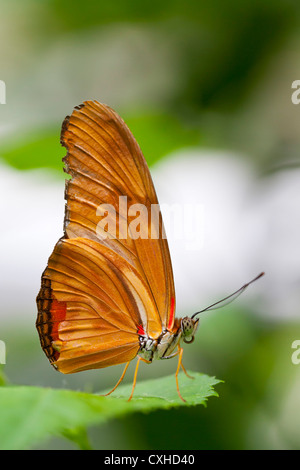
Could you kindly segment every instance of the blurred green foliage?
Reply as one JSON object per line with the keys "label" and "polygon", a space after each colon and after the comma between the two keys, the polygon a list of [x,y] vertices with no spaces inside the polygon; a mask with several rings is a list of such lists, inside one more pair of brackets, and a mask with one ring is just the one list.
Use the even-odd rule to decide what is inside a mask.
{"label": "blurred green foliage", "polygon": [[[58,169],[62,169],[62,163],[59,157],[61,153],[61,158],[65,155],[65,151],[60,147],[59,133],[56,128],[53,132],[49,131],[38,131],[37,135],[31,133],[20,138],[20,136],[16,142],[10,142],[4,145],[1,151],[1,155],[3,160],[10,165],[20,170],[25,170],[43,167]],[[52,158],[55,154],[56,158]]]}
{"label": "blurred green foliage", "polygon": [[[179,148],[190,147],[199,145],[201,140],[199,130],[184,126],[175,116],[158,114],[149,114],[145,115],[123,117],[129,127],[133,133],[142,149],[149,166],[171,152]],[[65,156],[66,150],[60,146],[60,128],[56,128],[52,130],[43,130],[21,136],[15,141],[9,141],[0,146],[1,157],[10,165],[21,170],[39,168],[49,168],[61,170],[63,166],[61,159]]]}
{"label": "blurred green foliage", "polygon": [[[108,2],[89,1],[83,9],[81,0],[69,0],[62,2],[58,0],[48,3],[52,13],[49,17],[49,29],[44,30],[44,35],[50,32],[80,31],[110,23],[127,22],[152,23],[165,24],[165,31],[171,33],[174,29],[179,36],[178,47],[178,59],[182,61],[183,82],[177,95],[172,99],[173,111],[181,112],[186,108],[198,112],[202,109],[212,108],[233,110],[241,104],[268,66],[268,58],[272,57],[282,45],[293,29],[298,26],[299,16],[299,9],[296,1],[272,0],[246,0],[242,2],[235,0],[224,2],[218,0],[197,2],[193,1],[167,0],[163,2],[157,1],[117,0],[112,4]],[[42,30],[38,33],[43,34]]]}

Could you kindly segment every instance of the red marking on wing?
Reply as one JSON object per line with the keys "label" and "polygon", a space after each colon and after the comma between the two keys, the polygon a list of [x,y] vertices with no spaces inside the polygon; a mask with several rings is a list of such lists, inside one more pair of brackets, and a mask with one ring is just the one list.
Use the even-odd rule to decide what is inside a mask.
{"label": "red marking on wing", "polygon": [[175,305],[175,300],[174,296],[171,300],[170,311],[170,315],[168,324],[167,329],[170,330],[172,328],[174,320],[174,315],[175,311],[174,307]]}
{"label": "red marking on wing", "polygon": [[138,333],[140,336],[144,336],[145,334],[144,330],[141,324],[140,326],[139,324],[138,329]]}
{"label": "red marking on wing", "polygon": [[55,341],[59,339],[58,332],[59,323],[65,320],[66,316],[66,311],[67,307],[66,302],[62,302],[55,299],[53,299],[51,305],[51,319],[52,327],[51,332],[52,340]]}

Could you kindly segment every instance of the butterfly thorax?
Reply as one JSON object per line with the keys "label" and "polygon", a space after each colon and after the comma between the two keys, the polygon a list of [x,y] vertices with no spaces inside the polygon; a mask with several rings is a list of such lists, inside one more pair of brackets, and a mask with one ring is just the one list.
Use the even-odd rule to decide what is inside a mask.
{"label": "butterfly thorax", "polygon": [[177,353],[176,348],[179,344],[181,339],[187,343],[193,342],[195,333],[196,333],[198,326],[198,319],[194,320],[188,316],[181,319],[175,319],[174,325],[171,331],[164,329],[158,338],[154,339],[146,334],[139,336],[140,345],[139,356],[149,362],[151,362],[156,359],[168,359],[175,356]]}

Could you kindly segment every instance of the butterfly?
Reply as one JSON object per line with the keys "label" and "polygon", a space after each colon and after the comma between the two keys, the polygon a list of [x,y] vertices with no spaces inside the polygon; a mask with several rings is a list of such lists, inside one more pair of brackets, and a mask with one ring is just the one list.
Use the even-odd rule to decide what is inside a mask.
{"label": "butterfly", "polygon": [[[192,316],[179,319],[175,317],[176,302],[171,259],[157,197],[147,163],[132,133],[118,114],[109,107],[96,101],[86,101],[73,109],[73,113],[64,120],[61,133],[61,143],[67,150],[64,171],[72,177],[66,181],[65,192],[66,201],[63,236],[57,242],[42,275],[41,286],[37,299],[38,314],[36,324],[42,348],[54,368],[65,374],[100,368],[125,363],[125,368],[118,382],[107,395],[113,392],[121,382],[131,361],[137,357],[137,361],[130,400],[133,396],[140,360],[149,363],[156,359],[168,359],[178,356],[178,362],[175,376],[178,395],[184,401],[179,389],[178,375],[180,368],[188,375],[182,363],[182,342],[192,343],[199,324],[197,315],[240,293],[263,273],[231,295]],[[125,200],[129,207],[139,208],[139,223],[120,208],[120,201]],[[149,216],[152,207],[158,208],[155,224]]]}

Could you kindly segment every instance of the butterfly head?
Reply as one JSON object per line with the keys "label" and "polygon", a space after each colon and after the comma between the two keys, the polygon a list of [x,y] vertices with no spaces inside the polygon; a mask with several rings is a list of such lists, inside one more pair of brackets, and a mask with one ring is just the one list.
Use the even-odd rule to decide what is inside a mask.
{"label": "butterfly head", "polygon": [[195,334],[198,328],[199,324],[199,319],[194,319],[189,317],[185,317],[181,319],[181,323],[182,337],[184,342],[187,343],[192,343],[194,340]]}

